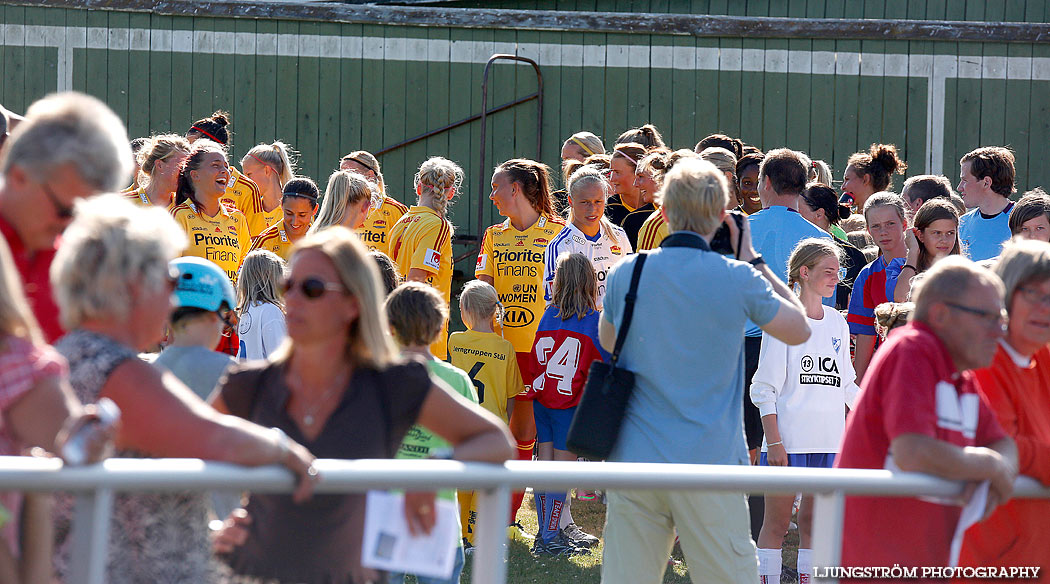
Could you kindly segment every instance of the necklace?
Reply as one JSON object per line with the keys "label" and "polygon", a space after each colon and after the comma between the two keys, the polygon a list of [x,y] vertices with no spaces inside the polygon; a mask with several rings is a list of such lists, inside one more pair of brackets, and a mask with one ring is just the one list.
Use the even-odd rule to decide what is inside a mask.
{"label": "necklace", "polygon": [[334,383],[315,401],[308,407],[303,399],[300,400],[302,404],[301,408],[303,409],[302,422],[306,427],[312,427],[316,421],[316,416],[319,411],[337,391],[345,387],[346,380],[349,372],[341,372],[337,377]]}

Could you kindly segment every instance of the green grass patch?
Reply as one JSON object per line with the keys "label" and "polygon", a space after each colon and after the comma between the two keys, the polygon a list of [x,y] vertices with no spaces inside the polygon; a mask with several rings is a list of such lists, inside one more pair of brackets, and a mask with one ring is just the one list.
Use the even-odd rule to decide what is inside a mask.
{"label": "green grass patch", "polygon": [[[507,584],[600,584],[603,540],[587,555],[554,558],[548,557],[537,558],[531,554],[530,545],[521,541],[510,541],[507,556]],[[583,501],[572,499],[571,510],[574,521],[586,532],[602,538],[605,519],[605,506],[598,500]],[[691,582],[686,564],[679,546],[675,545],[663,580],[663,584],[687,584]],[[535,508],[531,493],[527,493],[517,518],[530,536],[535,536],[538,528]],[[793,530],[788,533],[784,543],[784,566],[794,566],[798,539],[797,531]],[[472,559],[468,556],[461,580],[462,584],[470,584]],[[406,584],[415,584],[414,578],[410,576],[406,579]]]}

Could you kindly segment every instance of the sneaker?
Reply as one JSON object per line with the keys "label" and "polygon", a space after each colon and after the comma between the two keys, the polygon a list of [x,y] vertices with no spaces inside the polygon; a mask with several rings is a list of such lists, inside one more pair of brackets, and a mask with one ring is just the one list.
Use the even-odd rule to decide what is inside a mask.
{"label": "sneaker", "polygon": [[475,546],[472,544],[464,537],[462,540],[462,545],[465,557],[470,557],[474,551]]}
{"label": "sneaker", "polygon": [[515,522],[510,524],[509,524],[506,530],[507,539],[511,541],[519,541],[528,544],[532,544],[534,540],[533,536],[529,535],[524,529],[520,522]]}
{"label": "sneaker", "polygon": [[560,531],[573,543],[579,547],[590,549],[599,544],[599,538],[585,532],[575,523],[570,523]]}
{"label": "sneaker", "polygon": [[559,532],[550,542],[543,542],[541,538],[537,537],[534,542],[531,553],[535,556],[547,556],[551,557],[584,555],[589,553],[589,550],[579,547],[566,537],[564,533]]}

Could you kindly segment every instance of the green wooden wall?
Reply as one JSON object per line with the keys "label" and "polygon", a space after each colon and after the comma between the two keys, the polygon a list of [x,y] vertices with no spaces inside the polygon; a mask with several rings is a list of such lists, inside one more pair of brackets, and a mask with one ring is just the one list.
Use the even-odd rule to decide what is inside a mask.
{"label": "green wooden wall", "polygon": [[[235,161],[257,142],[284,139],[301,153],[301,170],[322,185],[342,154],[355,149],[376,150],[481,111],[482,64],[494,52],[516,52],[538,60],[543,72],[546,95],[542,160],[557,169],[561,140],[575,131],[588,128],[611,142],[622,130],[648,122],[656,124],[673,147],[691,147],[703,136],[720,130],[766,149],[787,145],[828,161],[839,176],[849,154],[876,141],[897,143],[910,165],[909,174],[944,171],[955,183],[959,156],[978,145],[1005,144],[1016,149],[1020,188],[1050,183],[1050,171],[1040,158],[1050,138],[1050,46],[986,43],[833,40],[826,38],[786,40],[434,28],[175,16],[108,11],[0,6],[0,103],[16,111],[55,89],[77,89],[103,98],[127,123],[131,137],[184,129],[219,107],[232,113]],[[676,2],[672,0],[550,0],[511,4],[515,7],[730,14],[745,16],[783,16],[1046,21],[1046,1],[1000,0],[926,2],[826,0]],[[487,199],[488,185],[479,182],[479,125],[474,123],[383,156],[381,162],[392,195],[409,202],[413,170],[429,155],[444,155],[462,164],[468,173],[464,193],[452,209],[460,233],[473,233],[477,205],[483,206],[491,223],[499,220]],[[514,156],[535,156],[536,106],[534,102],[491,117],[486,167]],[[490,104],[500,104],[536,90],[532,70],[525,66],[497,65],[491,79]]]}

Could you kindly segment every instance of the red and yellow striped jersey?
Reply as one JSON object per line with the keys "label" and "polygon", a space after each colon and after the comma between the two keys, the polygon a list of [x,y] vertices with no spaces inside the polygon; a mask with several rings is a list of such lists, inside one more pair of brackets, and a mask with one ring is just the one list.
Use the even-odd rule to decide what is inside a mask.
{"label": "red and yellow striped jersey", "polygon": [[283,221],[266,229],[256,237],[252,241],[249,252],[259,249],[271,251],[286,261],[290,261],[290,254],[293,243],[287,235]]}
{"label": "red and yellow striped jersey", "polygon": [[202,215],[192,201],[188,200],[171,208],[172,217],[185,231],[189,240],[189,244],[183,255],[200,257],[213,262],[226,272],[232,281],[236,282],[238,271],[249,247],[250,241],[244,216],[237,210],[221,203],[219,212],[213,217]]}
{"label": "red and yellow striped jersey", "polygon": [[544,274],[544,257],[548,244],[565,226],[564,219],[541,216],[532,226],[521,232],[512,226],[510,220],[489,227],[485,232],[475,271],[476,276],[490,276],[505,310],[503,336],[514,345],[515,351],[523,353],[531,351],[534,337],[545,306],[543,290]]}
{"label": "red and yellow striped jersey", "polygon": [[383,203],[378,209],[371,210],[363,225],[355,231],[370,250],[379,251],[391,256],[389,249],[389,236],[391,228],[409,211],[407,206],[388,196],[384,196]]}
{"label": "red and yellow striped jersey", "polygon": [[[439,291],[449,304],[451,300],[452,264],[452,251],[451,240],[453,229],[451,223],[429,207],[421,206],[412,206],[389,231],[390,256],[397,265],[402,275],[407,277],[412,268],[420,269],[429,274],[425,282]],[[439,337],[431,347],[432,354],[444,361],[446,354],[447,322]]]}
{"label": "red and yellow striped jersey", "polygon": [[666,220],[661,212],[657,210],[650,215],[643,224],[639,231],[637,242],[638,251],[655,249],[659,247],[661,242],[670,234],[670,229]]}
{"label": "red and yellow striped jersey", "polygon": [[252,180],[232,166],[229,166],[230,176],[224,196],[222,197],[222,201],[235,207],[243,213],[253,205],[254,201],[262,199],[258,186]]}

